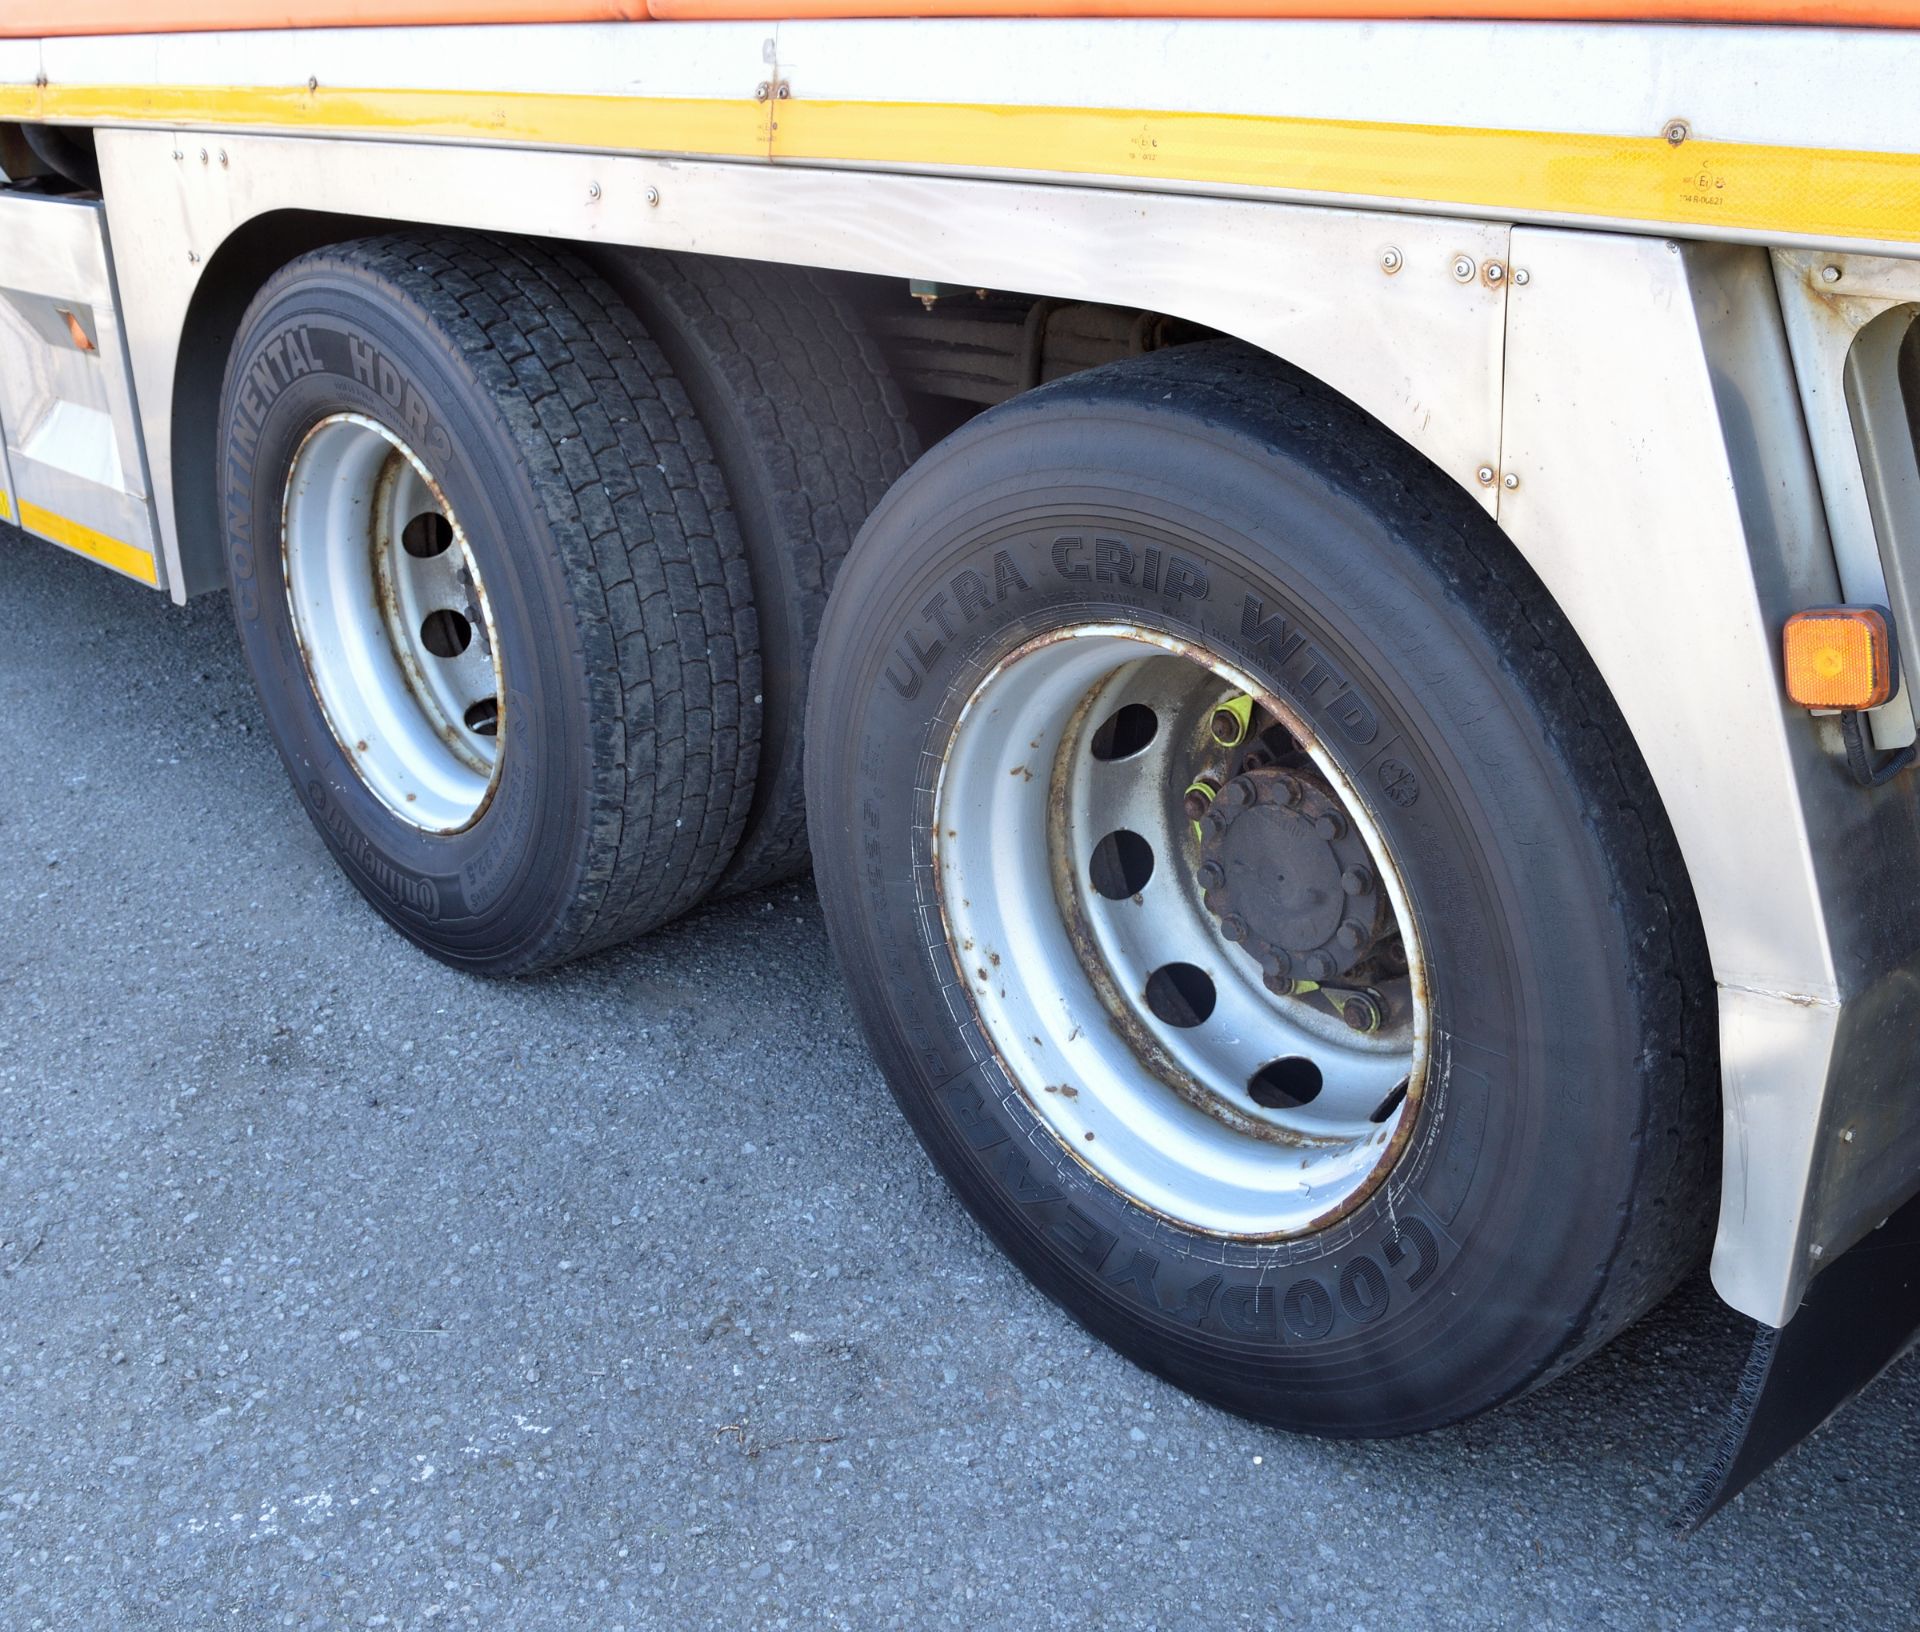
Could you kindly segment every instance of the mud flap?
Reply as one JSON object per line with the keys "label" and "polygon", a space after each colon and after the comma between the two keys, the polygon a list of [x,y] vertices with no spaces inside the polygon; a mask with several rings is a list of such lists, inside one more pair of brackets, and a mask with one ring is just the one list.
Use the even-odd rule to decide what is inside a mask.
{"label": "mud flap", "polygon": [[1785,1328],[1759,1327],[1732,1406],[1732,1417],[1719,1453],[1676,1522],[1682,1535],[1695,1530],[1767,1468],[1815,1430],[1920,1339],[1920,1196],[1914,1198],[1815,1279],[1800,1308]]}

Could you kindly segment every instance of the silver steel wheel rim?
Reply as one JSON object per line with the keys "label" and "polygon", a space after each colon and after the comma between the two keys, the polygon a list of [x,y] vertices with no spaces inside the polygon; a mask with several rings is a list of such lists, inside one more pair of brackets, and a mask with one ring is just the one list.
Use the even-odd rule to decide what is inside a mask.
{"label": "silver steel wheel rim", "polygon": [[365,785],[400,819],[429,833],[452,833],[470,826],[487,806],[499,779],[505,694],[498,643],[482,580],[457,517],[422,462],[391,429],[358,414],[338,414],[321,421],[304,437],[291,466],[283,506],[282,561],[293,626],[315,696],[336,740]]}
{"label": "silver steel wheel rim", "polygon": [[[935,878],[940,911],[957,972],[993,1049],[1036,1116],[1085,1168],[1141,1206],[1199,1232],[1267,1240],[1318,1230],[1358,1205],[1384,1181],[1411,1135],[1422,1099],[1428,1039],[1426,977],[1411,915],[1382,837],[1348,779],[1293,712],[1233,668],[1193,646],[1131,625],[1090,625],[1050,635],[1011,654],[982,679],[960,714],[935,787]],[[1194,877],[1198,846],[1174,783],[1221,696],[1249,694],[1293,735],[1371,853],[1405,951],[1407,1000],[1391,1027],[1365,1037],[1321,1009],[1322,999],[1275,996],[1252,959],[1225,938]],[[1214,985],[1215,1005],[1200,1025],[1170,1025],[1147,1005],[1148,969],[1177,962],[1201,968]],[[1146,839],[1156,859],[1139,892],[1111,900],[1090,885],[1093,852],[1105,835],[1124,828]],[[1322,1074],[1318,1094],[1300,1106],[1256,1103],[1251,1085],[1262,1065],[1304,1057]],[[1156,709],[1155,736],[1137,752],[1103,762],[1091,752],[1094,734],[1130,702]]]}

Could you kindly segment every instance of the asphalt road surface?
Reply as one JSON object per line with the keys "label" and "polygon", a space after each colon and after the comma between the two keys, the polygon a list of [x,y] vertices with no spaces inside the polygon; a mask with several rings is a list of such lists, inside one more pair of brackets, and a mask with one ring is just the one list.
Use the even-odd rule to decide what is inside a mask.
{"label": "asphalt road surface", "polygon": [[1202,1407],[1095,1346],[1003,1263],[929,1170],[856,1035],[810,887],[790,887],[701,912],[630,948],[518,984],[455,975],[392,936],[334,871],[263,734],[221,596],[185,608],[0,528],[0,1628],[93,1632],[114,1628],[1210,1627],[1910,1628],[1920,1621],[1920,1366],[1909,1361],[1688,1543],[1667,1526],[1715,1431],[1746,1336],[1700,1279],[1575,1376],[1485,1421],[1408,1442],[1345,1445],[1284,1437]]}

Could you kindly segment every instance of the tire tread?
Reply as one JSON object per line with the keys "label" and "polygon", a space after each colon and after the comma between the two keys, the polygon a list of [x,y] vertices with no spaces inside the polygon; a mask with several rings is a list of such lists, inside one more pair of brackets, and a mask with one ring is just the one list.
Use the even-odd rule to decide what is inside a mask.
{"label": "tire tread", "polygon": [[717,460],[684,390],[640,321],[597,274],[575,256],[522,240],[453,233],[407,233],[369,239],[319,252],[338,269],[399,293],[503,418],[518,449],[520,472],[544,514],[571,596],[577,632],[572,666],[584,689],[592,736],[575,887],[534,941],[489,972],[522,974],[625,941],[684,912],[708,892],[730,862],[745,826],[758,769],[759,638],[744,552]]}
{"label": "tire tread", "polygon": [[807,674],[833,577],[863,523],[920,451],[900,391],[856,307],[831,278],[808,269],[706,256],[625,250],[601,262],[609,277],[667,349],[718,449],[741,522],[767,659],[763,669],[766,729],[759,784],[744,837],[715,893],[729,895],[796,877],[809,865],[802,767]]}

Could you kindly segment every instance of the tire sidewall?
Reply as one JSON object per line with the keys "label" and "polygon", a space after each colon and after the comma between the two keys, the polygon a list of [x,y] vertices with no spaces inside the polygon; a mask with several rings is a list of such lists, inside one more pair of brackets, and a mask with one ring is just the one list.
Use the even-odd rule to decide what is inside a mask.
{"label": "tire sidewall", "polygon": [[[933,456],[878,511],[849,562],[829,620],[816,708],[836,729],[816,732],[810,788],[826,906],[866,1021],[904,1108],[967,1204],[1040,1285],[1098,1334],[1192,1390],[1250,1414],[1321,1432],[1396,1432],[1436,1425],[1524,1387],[1567,1348],[1568,1277],[1577,1304],[1619,1228],[1616,1209],[1631,1175],[1634,1097],[1594,1091],[1623,1069],[1611,957],[1626,955],[1616,923],[1592,904],[1606,895],[1546,738],[1483,646],[1448,608],[1444,584],[1352,494],[1331,486],[1306,457],[1228,434],[1197,434],[1174,413],[1083,401],[1081,414],[1049,417],[1035,400],[983,420]],[[993,664],[1024,643],[1072,624],[1129,622],[1204,645],[1299,711],[1365,798],[1402,877],[1431,971],[1432,1044],[1418,1122],[1392,1174],[1372,1197],[1319,1234],[1265,1244],[1206,1237],[1144,1211],[1074,1161],[1005,1073],[967,998],[931,902],[934,779],[962,705]]]}
{"label": "tire sidewall", "polygon": [[[579,631],[519,446],[467,358],[445,339],[429,314],[354,267],[308,263],[268,284],[243,320],[223,388],[218,446],[226,556],[238,628],[268,725],[307,813],[352,881],[396,927],[455,963],[511,960],[514,947],[540,938],[553,904],[572,898],[584,791],[575,770],[587,760],[587,717],[577,678]],[[430,834],[398,818],[366,785],[337,740],[309,679],[289,604],[280,529],[288,475],[302,439],[319,421],[341,412],[360,415],[392,429],[426,467],[458,518],[487,592],[505,683],[499,780],[479,817],[458,833]]]}

